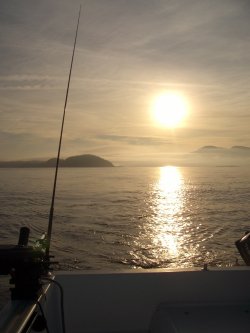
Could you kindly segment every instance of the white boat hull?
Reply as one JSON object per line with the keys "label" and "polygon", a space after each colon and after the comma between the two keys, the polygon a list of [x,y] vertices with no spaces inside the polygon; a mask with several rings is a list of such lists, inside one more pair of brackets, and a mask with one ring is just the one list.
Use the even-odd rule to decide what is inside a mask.
{"label": "white boat hull", "polygon": [[[250,332],[250,267],[232,267],[234,268],[201,270],[197,269],[183,270],[160,270],[116,272],[58,272],[54,279],[62,285],[64,292],[64,300],[66,332],[71,333],[123,332],[180,333],[208,332],[217,333],[225,332],[246,333]],[[18,333],[35,332],[25,328],[27,323],[32,321],[37,310],[36,303],[29,301],[12,301],[0,312],[0,333]],[[50,333],[62,333],[62,324],[59,288],[53,283],[49,288],[45,288],[45,294],[40,296],[40,302],[43,307]]]}
{"label": "white boat hull", "polygon": [[[56,279],[63,287],[65,295],[65,315],[67,332],[75,333],[90,332],[212,332],[234,332],[241,333],[250,331],[250,290],[249,286],[250,276],[250,267],[236,267],[226,269],[192,270],[158,270],[103,273],[97,272],[61,272],[56,275]],[[52,287],[49,292],[45,305],[46,313],[51,332],[61,332],[61,326],[59,302],[59,293],[56,287]]]}

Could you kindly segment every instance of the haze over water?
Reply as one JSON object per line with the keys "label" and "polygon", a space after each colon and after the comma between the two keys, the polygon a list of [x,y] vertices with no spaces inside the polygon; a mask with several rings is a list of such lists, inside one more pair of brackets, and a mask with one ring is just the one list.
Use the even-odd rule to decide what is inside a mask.
{"label": "haze over water", "polygon": [[[223,0],[200,1],[194,0],[132,0],[85,0],[82,10],[69,95],[62,156],[66,157],[85,153],[96,154],[118,164],[133,163],[161,165],[167,161],[179,165],[178,156],[192,152],[200,147],[210,145],[228,148],[235,146],[248,146],[250,141],[250,114],[249,109],[250,93],[249,61],[250,45],[249,41],[250,13],[249,1]],[[40,2],[28,1],[23,2],[2,0],[0,25],[1,35],[0,52],[1,56],[0,77],[0,160],[19,160],[35,158],[51,158],[56,154],[66,88],[80,0],[44,0]]]}
{"label": "haze over water", "polygon": [[[250,215],[249,205],[250,189],[250,170],[242,167],[181,167],[167,166],[160,168],[131,168],[127,167],[113,168],[65,168],[60,170],[58,184],[52,242],[52,252],[60,263],[57,269],[120,269],[129,268],[175,268],[201,266],[205,263],[218,266],[233,265],[238,255],[234,245],[235,240],[239,238],[249,229]],[[1,192],[0,197],[1,206],[0,217],[2,229],[1,242],[16,244],[18,237],[19,228],[25,225],[31,227],[31,236],[35,238],[46,232],[51,195],[53,175],[54,169],[0,169]]]}

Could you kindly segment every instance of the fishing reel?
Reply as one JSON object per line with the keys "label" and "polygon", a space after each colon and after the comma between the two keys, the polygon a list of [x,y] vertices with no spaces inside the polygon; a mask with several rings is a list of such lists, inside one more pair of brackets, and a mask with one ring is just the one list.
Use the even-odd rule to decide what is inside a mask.
{"label": "fishing reel", "polygon": [[48,275],[51,262],[49,257],[46,254],[46,248],[47,240],[45,235],[38,239],[32,247],[28,245],[30,229],[26,227],[22,227],[20,230],[18,245],[0,245],[0,275],[11,275],[10,284],[15,286],[9,290],[11,290],[11,300],[22,299],[36,299],[41,286],[40,277]]}

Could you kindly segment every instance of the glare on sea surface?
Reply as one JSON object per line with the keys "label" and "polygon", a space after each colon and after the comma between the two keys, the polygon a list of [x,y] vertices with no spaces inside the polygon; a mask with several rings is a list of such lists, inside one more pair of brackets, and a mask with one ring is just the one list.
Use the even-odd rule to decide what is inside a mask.
{"label": "glare on sea surface", "polygon": [[132,261],[137,266],[147,268],[163,267],[174,268],[189,267],[193,265],[194,258],[199,258],[199,244],[195,241],[196,227],[193,223],[190,213],[192,211],[189,206],[190,200],[190,191],[189,182],[186,175],[181,168],[173,166],[166,166],[157,169],[156,177],[149,187],[143,208],[143,213],[137,222],[139,233],[135,243],[135,249],[129,252],[132,257]]}
{"label": "glare on sea surface", "polygon": [[180,226],[176,221],[176,217],[181,211],[184,204],[183,194],[182,192],[183,180],[180,172],[178,168],[170,166],[160,168],[160,177],[158,183],[156,183],[156,188],[159,194],[157,199],[155,208],[157,212],[157,219],[159,222],[157,232],[156,232],[154,241],[159,245],[159,243],[172,255],[178,255],[178,238],[180,235]]}
{"label": "glare on sea surface", "polygon": [[170,128],[174,128],[182,125],[183,122],[187,115],[188,111],[188,106],[186,98],[181,94],[177,92],[170,91],[161,94],[156,97],[153,102],[152,108],[153,118],[160,126],[164,126]]}
{"label": "glare on sea surface", "polygon": [[152,201],[153,205],[152,207],[154,213],[151,220],[152,226],[150,235],[153,248],[158,249],[153,253],[160,266],[169,267],[183,267],[189,265],[188,256],[194,256],[197,249],[193,247],[189,244],[191,223],[185,215],[186,203],[186,189],[183,175],[181,171],[178,167],[170,166],[160,168],[159,178],[154,185],[154,197]]}

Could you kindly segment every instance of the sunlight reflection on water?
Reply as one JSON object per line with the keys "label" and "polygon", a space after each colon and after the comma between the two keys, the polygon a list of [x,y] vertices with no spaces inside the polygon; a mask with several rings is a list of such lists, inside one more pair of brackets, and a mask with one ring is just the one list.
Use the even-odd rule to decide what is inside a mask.
{"label": "sunlight reflection on water", "polygon": [[187,257],[194,257],[199,246],[192,243],[192,224],[189,220],[188,216],[185,217],[185,211],[187,203],[187,199],[186,188],[183,175],[178,167],[171,166],[167,166],[159,169],[160,170],[159,177],[153,186],[152,192],[151,203],[152,214],[147,226],[147,236],[154,250],[152,253],[158,265],[166,265],[170,267],[186,266],[190,265]]}
{"label": "sunlight reflection on water", "polygon": [[153,241],[156,246],[161,246],[167,250],[171,256],[175,256],[179,255],[178,241],[178,237],[180,237],[181,231],[181,226],[178,220],[178,214],[182,211],[184,203],[183,186],[183,180],[180,172],[178,168],[170,166],[160,168],[160,176],[159,180],[155,185],[155,192],[156,196],[154,202],[155,221],[157,227],[153,236]]}

